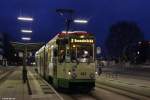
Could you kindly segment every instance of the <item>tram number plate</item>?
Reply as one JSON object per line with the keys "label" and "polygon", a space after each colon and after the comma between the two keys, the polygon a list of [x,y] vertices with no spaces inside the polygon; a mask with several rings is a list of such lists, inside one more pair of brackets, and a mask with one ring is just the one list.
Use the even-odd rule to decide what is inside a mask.
{"label": "tram number plate", "polygon": [[86,72],[81,72],[81,75],[84,76],[86,75]]}

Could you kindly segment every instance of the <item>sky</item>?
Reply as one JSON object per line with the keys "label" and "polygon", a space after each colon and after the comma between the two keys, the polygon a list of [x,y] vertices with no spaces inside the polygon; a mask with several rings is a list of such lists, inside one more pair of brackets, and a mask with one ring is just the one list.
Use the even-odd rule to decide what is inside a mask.
{"label": "sky", "polygon": [[[10,38],[11,41],[18,42],[23,42],[20,38],[24,36],[28,36],[32,38],[33,39],[29,42],[47,42],[59,32],[63,30],[64,30],[64,17],[59,15],[60,14],[56,13],[56,9],[61,8],[63,8],[74,9],[75,11],[73,18],[81,18],[85,19],[89,21],[88,24],[84,25],[80,25],[74,24],[71,26],[76,30],[80,30],[90,32],[94,34],[96,38],[98,45],[103,45],[105,40],[107,37],[109,33],[109,27],[113,24],[117,23],[119,21],[132,21],[136,22],[144,34],[146,40],[150,40],[150,32],[149,34],[150,28],[150,0],[0,0],[0,32],[4,32],[9,34]],[[34,18],[34,22],[22,22],[17,20],[18,15],[19,16],[30,16]],[[33,33],[29,35],[22,34],[20,31],[22,29],[29,29],[33,30]]]}

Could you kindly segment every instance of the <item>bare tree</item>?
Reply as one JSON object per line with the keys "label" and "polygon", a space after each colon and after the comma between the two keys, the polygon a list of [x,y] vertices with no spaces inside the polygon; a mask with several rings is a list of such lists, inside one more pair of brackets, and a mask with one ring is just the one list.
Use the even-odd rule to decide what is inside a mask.
{"label": "bare tree", "polygon": [[[134,47],[138,42],[143,40],[144,38],[144,36],[139,27],[135,22],[123,21],[117,23],[112,25],[109,30],[110,33],[107,38],[105,42],[106,47],[109,55],[109,57],[117,59],[119,58],[123,58],[124,54],[124,52],[127,59],[130,55],[131,56],[129,52],[134,51],[133,49],[135,49]],[[128,51],[128,53],[125,53],[126,52]]]}

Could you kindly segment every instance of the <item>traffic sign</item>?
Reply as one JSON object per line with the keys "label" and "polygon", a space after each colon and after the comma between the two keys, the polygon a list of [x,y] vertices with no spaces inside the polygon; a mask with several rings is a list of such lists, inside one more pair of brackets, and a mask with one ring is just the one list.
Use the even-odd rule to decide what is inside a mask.
{"label": "traffic sign", "polygon": [[97,47],[97,52],[96,50],[97,54],[99,54],[101,53],[101,47]]}

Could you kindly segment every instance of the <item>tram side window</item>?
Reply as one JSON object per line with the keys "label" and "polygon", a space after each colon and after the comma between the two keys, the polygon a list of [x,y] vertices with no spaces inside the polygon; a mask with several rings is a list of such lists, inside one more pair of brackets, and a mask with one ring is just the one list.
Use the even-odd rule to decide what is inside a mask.
{"label": "tram side window", "polygon": [[64,62],[65,58],[65,50],[63,49],[62,48],[59,52],[59,61],[60,63]]}
{"label": "tram side window", "polygon": [[54,57],[57,57],[57,49],[54,49]]}
{"label": "tram side window", "polygon": [[67,46],[66,51],[65,62],[68,62],[68,64],[71,60],[70,54],[70,50]]}
{"label": "tram side window", "polygon": [[55,49],[57,48],[53,49],[53,53],[52,62],[55,63],[57,62],[57,49]]}
{"label": "tram side window", "polygon": [[45,63],[47,67],[48,64],[48,52],[46,52],[45,55]]}
{"label": "tram side window", "polygon": [[58,42],[58,46],[59,44],[58,49],[58,59],[60,63],[64,62],[65,61],[66,51],[66,44],[68,44],[68,39],[62,39],[61,41],[61,38]]}

